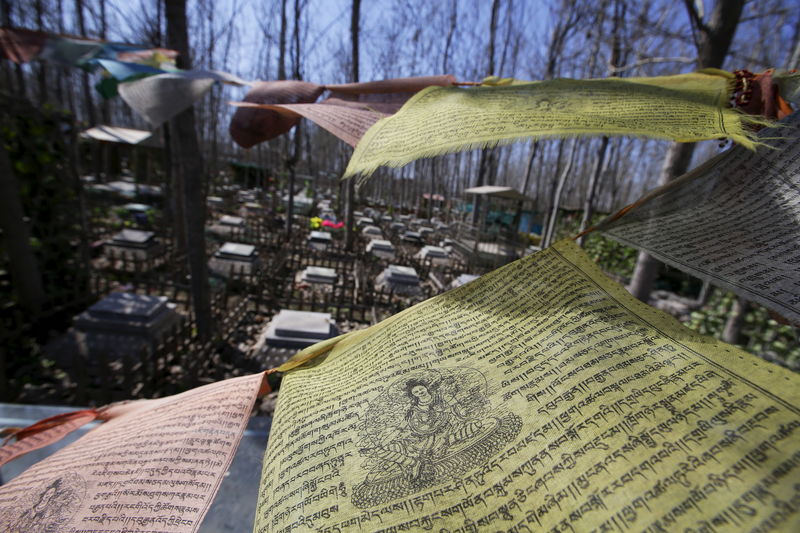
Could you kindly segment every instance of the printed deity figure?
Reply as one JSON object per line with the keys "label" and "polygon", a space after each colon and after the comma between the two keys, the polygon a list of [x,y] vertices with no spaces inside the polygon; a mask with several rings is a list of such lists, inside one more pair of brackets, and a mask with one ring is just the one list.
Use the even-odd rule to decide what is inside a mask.
{"label": "printed deity figure", "polygon": [[449,369],[420,371],[392,383],[371,403],[360,431],[361,438],[360,454],[367,459],[363,466],[368,470],[367,478],[354,489],[353,501],[359,508],[388,501],[420,490],[458,476],[488,459],[519,430],[519,416],[491,410],[485,377],[478,371],[468,368]]}

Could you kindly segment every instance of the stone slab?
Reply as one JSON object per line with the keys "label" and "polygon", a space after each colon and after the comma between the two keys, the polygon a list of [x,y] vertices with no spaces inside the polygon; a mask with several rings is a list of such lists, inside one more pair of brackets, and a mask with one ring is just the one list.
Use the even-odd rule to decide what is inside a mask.
{"label": "stone slab", "polygon": [[247,244],[230,242],[226,242],[216,253],[217,257],[238,260],[252,260],[255,256],[255,246]]}

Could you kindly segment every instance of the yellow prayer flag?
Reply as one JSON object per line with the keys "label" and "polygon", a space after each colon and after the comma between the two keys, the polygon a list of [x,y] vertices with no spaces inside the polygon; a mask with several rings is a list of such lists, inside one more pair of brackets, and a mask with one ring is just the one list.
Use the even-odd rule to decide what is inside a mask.
{"label": "yellow prayer flag", "polygon": [[623,287],[608,279],[574,242],[563,241],[550,248],[506,266],[461,287],[414,306],[377,325],[308,350],[284,376],[264,464],[255,524],[255,532],[466,531],[700,531],[709,523],[714,531],[771,530],[796,531],[800,525],[800,439],[800,377],[729,345],[687,329],[671,317],[632,298]]}
{"label": "yellow prayer flag", "polygon": [[745,124],[760,121],[729,107],[731,80],[726,72],[705,72],[649,78],[576,80],[568,79],[474,88],[429,87],[411,98],[396,115],[382,119],[370,128],[358,144],[345,173],[345,177],[361,174],[361,183],[380,166],[402,166],[416,159],[532,138],[563,137],[601,135],[633,135],[689,142],[717,138],[729,138],[748,147],[753,148],[752,134],[746,130]]}

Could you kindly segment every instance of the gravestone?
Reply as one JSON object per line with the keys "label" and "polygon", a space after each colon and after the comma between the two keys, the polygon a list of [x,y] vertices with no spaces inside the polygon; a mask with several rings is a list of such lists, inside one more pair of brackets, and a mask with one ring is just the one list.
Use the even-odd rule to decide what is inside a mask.
{"label": "gravestone", "polygon": [[241,203],[255,202],[257,198],[255,191],[245,190],[241,190],[236,193],[237,202],[238,201]]}
{"label": "gravestone", "polygon": [[394,259],[395,255],[395,247],[389,240],[373,239],[366,245],[366,252],[382,259]]}
{"label": "gravestone", "polygon": [[383,234],[380,228],[376,226],[372,225],[366,225],[362,230],[362,235],[369,238],[382,238]]}
{"label": "gravestone", "polygon": [[145,214],[153,210],[153,207],[147,204],[139,203],[129,203],[122,206],[122,208],[133,214],[137,213],[141,213]]}
{"label": "gravestone", "polygon": [[325,251],[332,245],[333,241],[331,233],[320,231],[311,231],[307,239],[307,242],[310,248],[319,251]]}
{"label": "gravestone", "polygon": [[336,270],[331,268],[312,266],[308,266],[301,274],[301,280],[308,283],[323,284],[335,284],[338,278]]}
{"label": "gravestone", "polygon": [[156,257],[161,254],[162,248],[155,236],[154,232],[132,229],[124,229],[105,242],[105,250],[110,259],[120,258],[122,257],[144,261]]}
{"label": "gravestone", "polygon": [[264,210],[263,206],[259,203],[255,202],[245,202],[243,206],[245,214],[253,216],[260,215],[264,214]]}
{"label": "gravestone", "polygon": [[426,245],[415,255],[421,262],[429,261],[435,265],[448,265],[450,261],[449,253],[444,248],[430,245]]}
{"label": "gravestone", "polygon": [[267,327],[265,335],[267,346],[279,348],[289,348],[300,349],[311,345],[323,340],[339,335],[338,329],[330,313],[324,313],[289,310],[281,310],[271,321]]}
{"label": "gravestone", "polygon": [[451,289],[459,287],[473,281],[479,277],[478,275],[466,274],[461,274],[451,282],[449,288]]}
{"label": "gravestone", "polygon": [[152,296],[121,292],[116,292],[106,297],[93,305],[74,319],[74,325],[77,332],[83,336],[89,358],[95,358],[99,356],[115,358],[124,357],[137,357],[144,351],[150,353],[172,327],[178,324],[180,316],[175,310],[174,304],[169,304],[166,297]]}
{"label": "gravestone", "polygon": [[434,229],[430,227],[424,226],[420,226],[418,232],[420,233],[421,237],[426,238],[434,233]]}
{"label": "gravestone", "polygon": [[245,224],[244,218],[240,217],[228,215],[224,215],[220,218],[219,222],[221,225],[237,227],[243,227]]}
{"label": "gravestone", "polygon": [[422,239],[420,233],[413,231],[405,231],[401,238],[405,242],[416,244],[422,244]]}
{"label": "gravestone", "polygon": [[362,228],[366,226],[374,226],[374,221],[372,218],[368,217],[362,217],[357,220],[356,225],[358,228]]}
{"label": "gravestone", "polygon": [[219,237],[226,238],[234,237],[242,233],[245,227],[245,221],[242,217],[227,215],[223,215],[216,224],[211,225],[209,228],[209,232]]}
{"label": "gravestone", "polygon": [[[309,215],[314,205],[313,203],[313,199],[303,195],[304,196],[294,196],[293,201],[293,206],[294,214]],[[288,195],[283,200],[288,210]]]}
{"label": "gravestone", "polygon": [[420,279],[415,269],[411,267],[399,265],[390,265],[376,277],[375,286],[381,288],[386,289],[405,296],[416,296],[421,294]]}
{"label": "gravestone", "polygon": [[209,268],[212,273],[224,278],[230,277],[241,274],[246,275],[252,274],[259,265],[259,261],[258,254],[253,245],[231,242],[226,242],[212,257],[209,263]]}
{"label": "gravestone", "polygon": [[206,200],[208,206],[211,207],[217,208],[221,208],[223,207],[225,202],[223,198],[218,196],[209,196]]}

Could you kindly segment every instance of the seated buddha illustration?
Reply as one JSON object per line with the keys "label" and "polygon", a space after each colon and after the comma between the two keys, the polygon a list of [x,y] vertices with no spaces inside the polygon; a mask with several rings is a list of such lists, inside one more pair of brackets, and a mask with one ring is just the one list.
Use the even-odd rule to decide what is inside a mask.
{"label": "seated buddha illustration", "polygon": [[364,465],[368,472],[365,480],[353,489],[353,504],[360,508],[381,504],[397,498],[402,498],[431,486],[456,478],[485,463],[519,432],[521,421],[516,414],[493,411],[488,400],[486,379],[479,371],[469,368],[416,371],[392,383],[370,404],[360,430],[360,454],[366,458]]}
{"label": "seated buddha illustration", "polygon": [[8,509],[8,513],[5,517],[0,512],[0,531],[11,533],[46,532],[54,532],[63,531],[66,524],[82,502],[85,491],[85,483],[81,477],[74,473],[68,473],[46,482],[18,502],[18,506]]}

